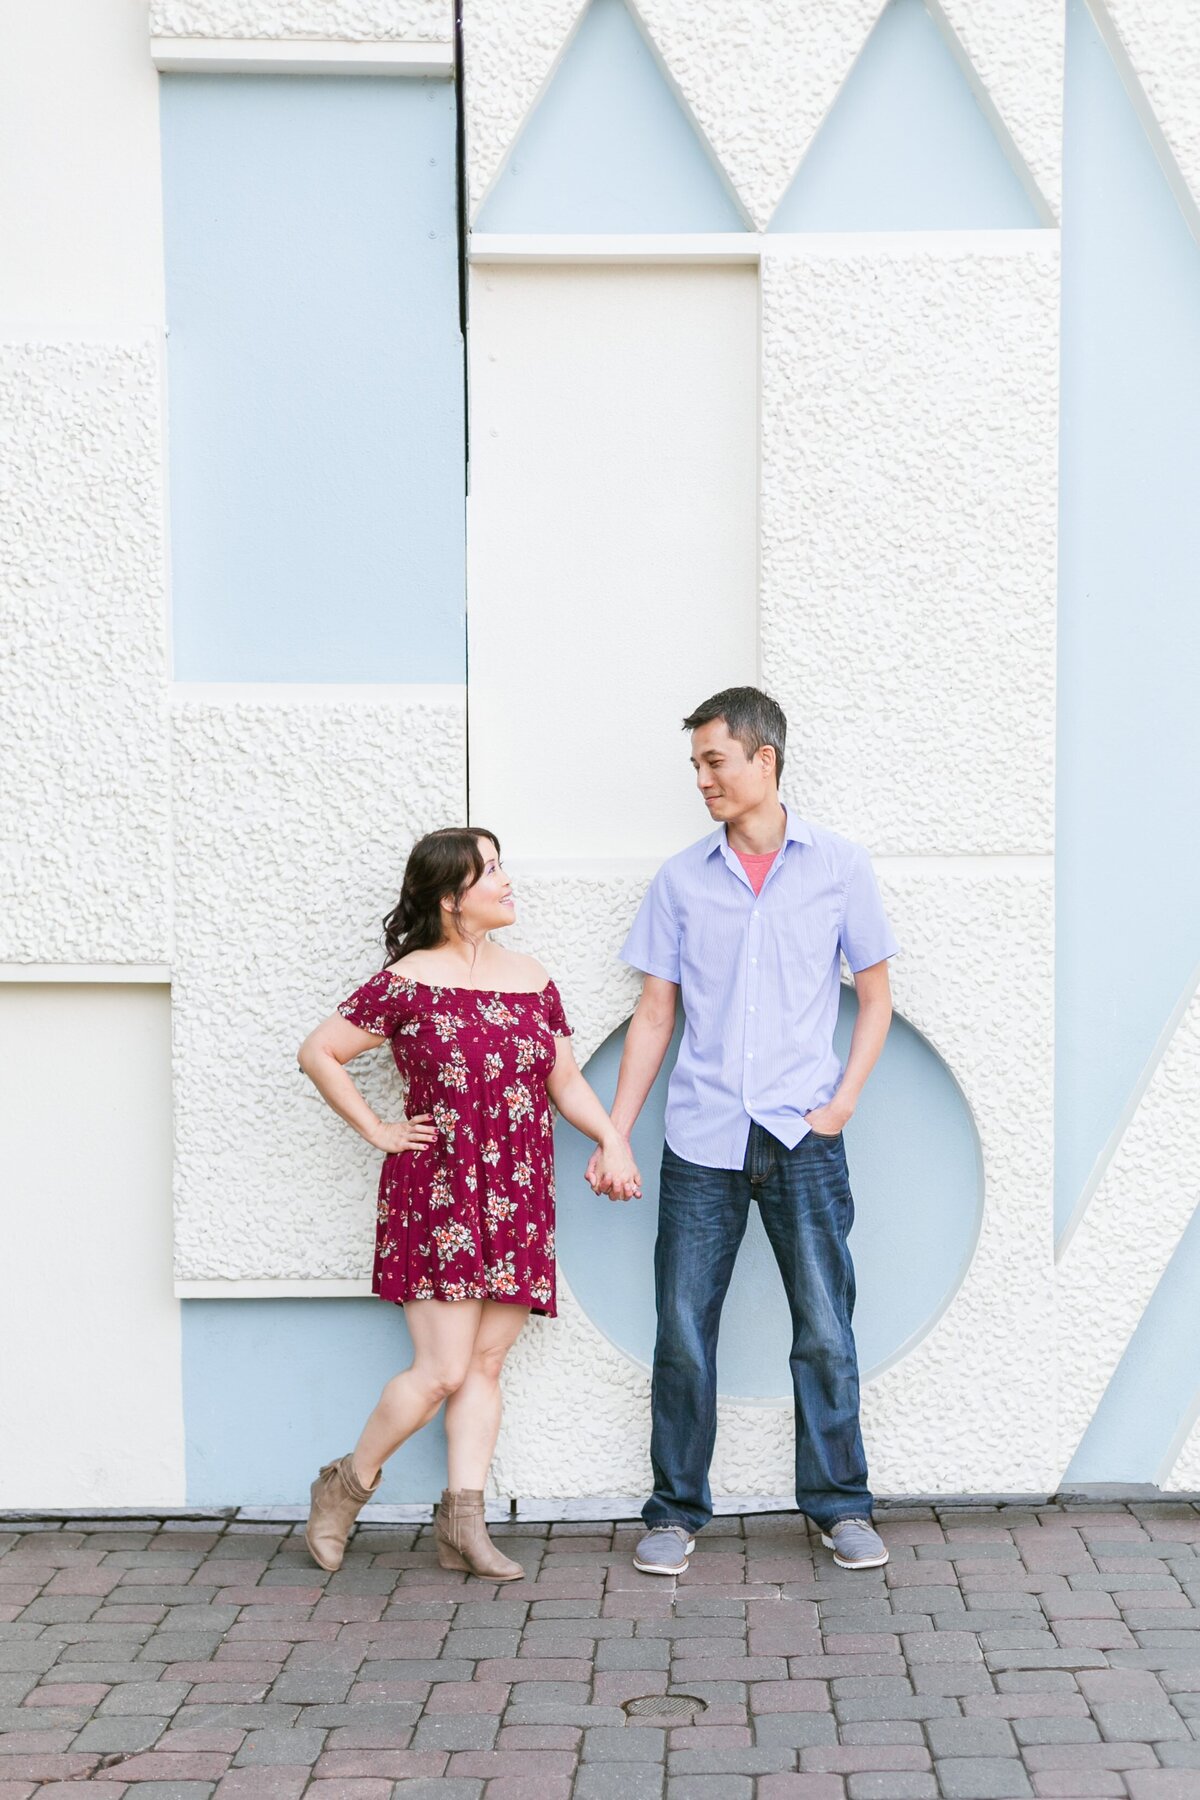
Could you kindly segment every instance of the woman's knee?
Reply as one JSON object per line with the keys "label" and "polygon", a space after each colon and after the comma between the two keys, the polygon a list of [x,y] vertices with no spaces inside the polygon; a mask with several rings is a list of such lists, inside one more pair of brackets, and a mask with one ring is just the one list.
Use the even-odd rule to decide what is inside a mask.
{"label": "woman's knee", "polygon": [[401,1376],[394,1378],[384,1393],[394,1390],[396,1383],[401,1381],[418,1389],[427,1405],[434,1407],[439,1406],[456,1392],[465,1379],[469,1366],[467,1362],[440,1360],[434,1363],[417,1361]]}
{"label": "woman's knee", "polygon": [[505,1343],[477,1346],[473,1354],[471,1364],[471,1373],[491,1382],[498,1382],[510,1345]]}

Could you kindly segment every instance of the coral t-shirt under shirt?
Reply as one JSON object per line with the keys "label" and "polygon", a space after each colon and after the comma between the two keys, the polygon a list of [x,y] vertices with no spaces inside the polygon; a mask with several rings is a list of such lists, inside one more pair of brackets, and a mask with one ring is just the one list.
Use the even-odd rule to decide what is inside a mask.
{"label": "coral t-shirt under shirt", "polygon": [[734,851],[749,880],[756,897],[760,894],[768,872],[778,856],[778,851],[762,854],[747,854]]}

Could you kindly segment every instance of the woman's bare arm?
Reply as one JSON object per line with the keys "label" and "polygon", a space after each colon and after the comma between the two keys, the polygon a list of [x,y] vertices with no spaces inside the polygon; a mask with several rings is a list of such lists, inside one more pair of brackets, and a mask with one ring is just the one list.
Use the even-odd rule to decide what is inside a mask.
{"label": "woman's bare arm", "polygon": [[345,1065],[386,1041],[383,1037],[363,1031],[335,1012],[315,1028],[302,1043],[297,1054],[298,1064],[333,1111],[377,1150],[392,1153],[421,1148],[434,1142],[437,1134],[429,1114],[388,1124],[379,1119],[363,1097]]}

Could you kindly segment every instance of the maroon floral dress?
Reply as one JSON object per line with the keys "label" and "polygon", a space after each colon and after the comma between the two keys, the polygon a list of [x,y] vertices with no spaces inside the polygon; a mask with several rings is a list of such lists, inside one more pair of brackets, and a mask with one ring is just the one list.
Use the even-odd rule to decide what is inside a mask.
{"label": "maroon floral dress", "polygon": [[407,1084],[406,1116],[432,1115],[438,1139],[428,1147],[387,1155],[380,1175],[373,1291],[389,1301],[488,1299],[529,1306],[535,1312],[555,1316],[555,1202],[552,1116],[545,1086],[556,1059],[556,1038],[572,1035],[554,982],[537,992],[504,992],[431,985],[385,970],[355,991],[336,1010],[364,1031],[389,1037],[398,1069]]}

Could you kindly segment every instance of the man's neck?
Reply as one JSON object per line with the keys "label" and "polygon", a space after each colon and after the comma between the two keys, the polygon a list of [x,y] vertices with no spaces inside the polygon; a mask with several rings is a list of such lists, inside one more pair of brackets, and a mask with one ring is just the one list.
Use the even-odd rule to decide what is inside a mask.
{"label": "man's neck", "polygon": [[737,853],[748,855],[776,854],[784,842],[786,830],[786,811],[776,796],[734,821],[728,821],[726,825],[727,839],[731,848]]}

